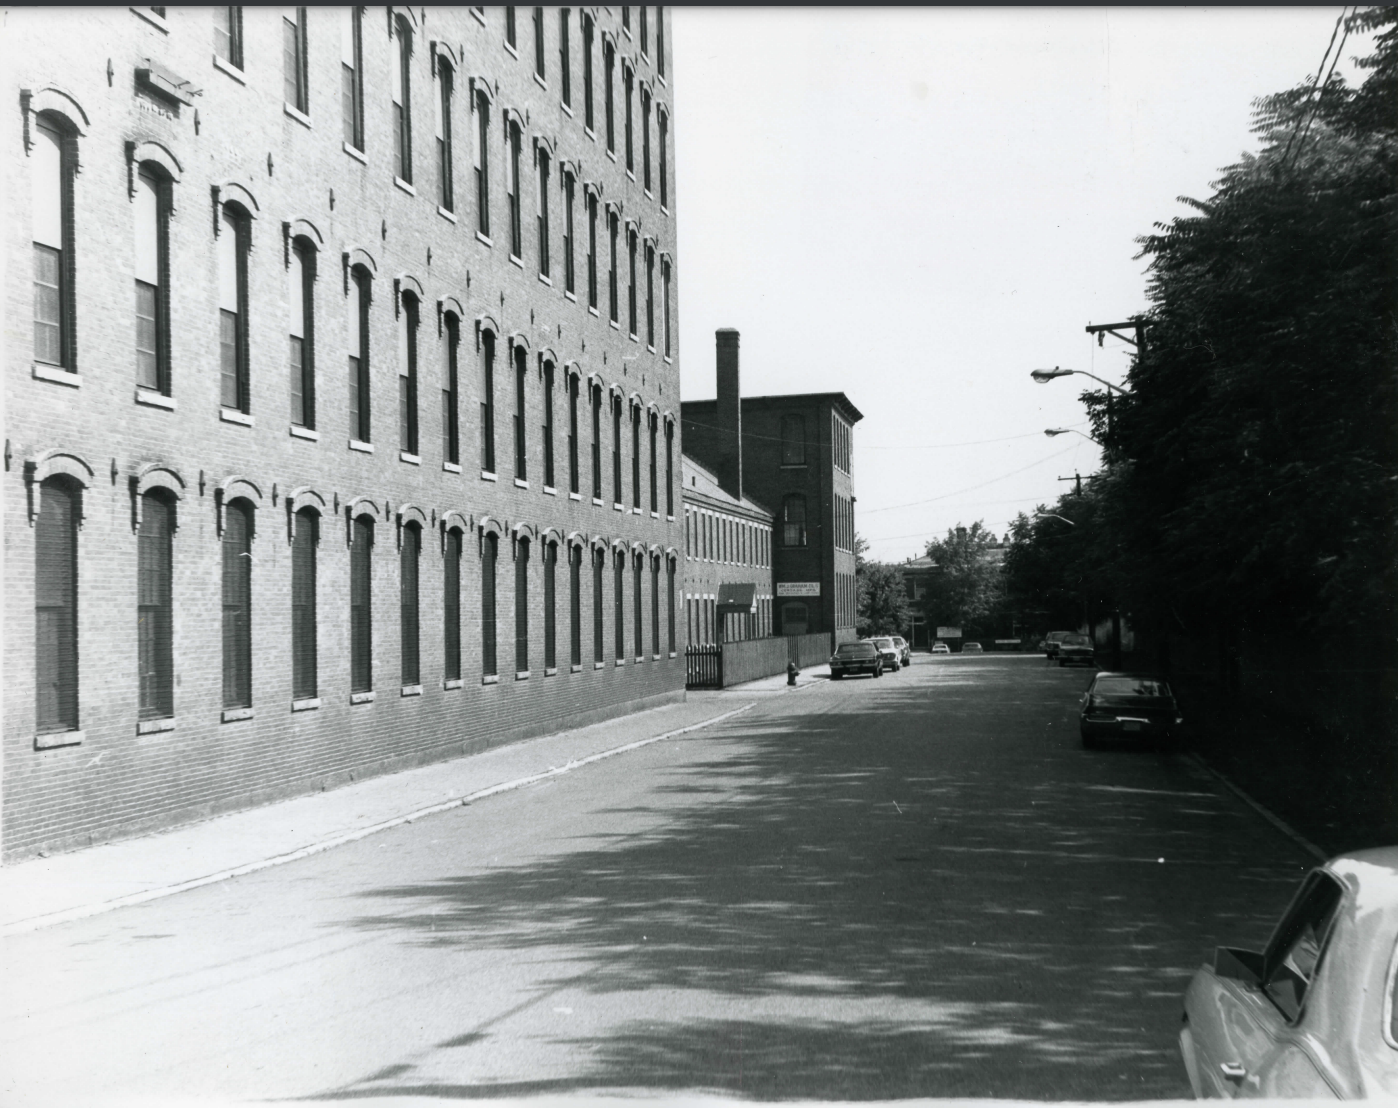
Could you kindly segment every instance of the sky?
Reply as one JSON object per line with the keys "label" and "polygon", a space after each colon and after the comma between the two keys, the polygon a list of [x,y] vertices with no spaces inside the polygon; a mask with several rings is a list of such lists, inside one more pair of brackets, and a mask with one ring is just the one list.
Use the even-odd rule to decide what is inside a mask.
{"label": "sky", "polygon": [[[1135,238],[1188,211],[1177,197],[1207,198],[1220,170],[1259,145],[1250,131],[1252,101],[1315,76],[1341,8],[1070,9],[670,9],[678,232],[677,291],[683,399],[714,397],[714,330],[739,329],[743,395],[842,390],[865,416],[855,429],[853,471],[858,529],[876,560],[903,561],[955,526],[980,521],[1001,535],[1018,512],[1051,503],[1069,486],[1057,479],[1098,470],[1099,448],[1082,434],[1045,437],[1045,428],[1089,430],[1079,394],[1095,383],[1078,375],[1036,385],[1030,370],[1061,365],[1123,383],[1131,347],[1108,335],[1099,349],[1085,325],[1121,321],[1145,309],[1146,273]],[[1369,44],[1350,36],[1338,69],[1353,83],[1363,79],[1351,60]]]}

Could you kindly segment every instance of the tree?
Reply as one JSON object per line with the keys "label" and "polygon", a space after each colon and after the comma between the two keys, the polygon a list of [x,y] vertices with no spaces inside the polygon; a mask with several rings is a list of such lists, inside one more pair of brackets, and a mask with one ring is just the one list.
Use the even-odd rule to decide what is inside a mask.
{"label": "tree", "polygon": [[1003,596],[1000,568],[990,549],[997,537],[978,521],[969,527],[959,526],[948,531],[946,538],[927,543],[926,552],[938,569],[930,578],[923,605],[929,624],[950,624],[969,627],[988,619],[996,610]]}
{"label": "tree", "polygon": [[1223,170],[1208,201],[1180,198],[1195,210],[1138,240],[1149,263],[1147,344],[1130,371],[1128,395],[1115,397],[1109,421],[1102,392],[1084,393],[1112,476],[1093,491],[1099,520],[1094,557],[1113,574],[1123,598],[1191,631],[1215,624],[1280,631],[1392,626],[1398,579],[1398,237],[1398,9],[1372,9],[1351,17],[1350,29],[1380,29],[1363,87],[1351,90],[1339,76],[1258,100],[1254,118],[1262,149]]}
{"label": "tree", "polygon": [[862,573],[857,575],[858,603],[856,630],[860,636],[881,635],[905,635],[910,631],[911,611],[902,572],[897,566],[874,562],[864,562]]}

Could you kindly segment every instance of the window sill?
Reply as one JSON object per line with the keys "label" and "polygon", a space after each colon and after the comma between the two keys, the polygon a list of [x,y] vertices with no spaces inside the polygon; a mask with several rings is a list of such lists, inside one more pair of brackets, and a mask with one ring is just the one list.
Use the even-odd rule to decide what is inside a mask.
{"label": "window sill", "polygon": [[605,663],[601,661],[594,661],[594,670],[599,670],[604,669]]}
{"label": "window sill", "polygon": [[312,121],[308,116],[293,105],[284,101],[283,107],[285,115],[293,119],[308,129],[312,129]]}
{"label": "window sill", "polygon": [[423,695],[423,686],[420,684],[406,685],[401,687],[400,692],[400,697],[419,697]]}
{"label": "window sill", "polygon": [[523,260],[521,257],[512,253],[507,256],[510,263],[515,265],[522,270],[525,268]]}
{"label": "window sill", "polygon": [[175,730],[176,720],[172,716],[167,718],[140,720],[137,724],[137,735],[145,735]]}
{"label": "window sill", "polygon": [[540,88],[547,89],[547,84],[545,79],[536,72],[532,75],[535,82]]}
{"label": "window sill", "polygon": [[493,482],[497,481],[497,475],[493,472],[485,470],[482,470],[480,474],[481,479],[486,481]]}
{"label": "window sill", "polygon": [[577,297],[575,293],[566,289],[564,294],[566,299],[574,303],[577,303]]}
{"label": "window sill", "polygon": [[462,468],[459,464],[448,462],[443,462],[442,467],[443,471],[458,474],[462,474]]}
{"label": "window sill", "polygon": [[321,699],[318,697],[296,699],[292,701],[291,709],[292,713],[316,710],[321,707]]}
{"label": "window sill", "polygon": [[133,6],[128,9],[134,14],[141,18],[151,25],[164,33],[169,34],[169,29],[166,19],[149,8],[144,8]]}
{"label": "window sill", "polygon": [[796,469],[804,469],[808,468],[808,463],[784,463],[779,465],[779,469],[787,470]]}
{"label": "window sill", "polygon": [[290,436],[310,441],[318,442],[321,436],[319,432],[313,429],[295,425],[289,425],[289,432]]}
{"label": "window sill", "polygon": [[374,702],[377,694],[373,691],[365,691],[363,692],[352,692],[350,698],[351,705],[354,705]]}
{"label": "window sill", "polygon": [[660,518],[658,511],[651,511],[650,516],[652,519],[657,520]]}
{"label": "window sill", "polygon": [[640,655],[635,658],[635,664],[642,664],[645,660],[645,655]]}
{"label": "window sill", "polygon": [[458,224],[458,217],[451,211],[438,204],[437,211],[438,215],[446,219],[453,224]]}
{"label": "window sill", "polygon": [[225,723],[249,720],[254,718],[254,709],[250,707],[224,709],[221,714],[221,722]]}
{"label": "window sill", "polygon": [[581,494],[574,492],[570,492],[568,495],[569,500],[581,502],[582,499]]}
{"label": "window sill", "polygon": [[594,305],[589,305],[587,310],[590,315],[594,317],[600,318],[600,310]]}
{"label": "window sill", "polygon": [[581,672],[583,666],[579,663],[570,665],[570,673],[576,673]]}
{"label": "window sill", "polygon": [[85,738],[85,732],[81,730],[63,731],[36,735],[34,739],[34,749],[39,750],[50,749],[67,746],[81,745]]}
{"label": "window sill", "polygon": [[138,387],[135,394],[135,403],[171,411],[176,410],[176,401],[171,397],[166,396],[157,391]]}
{"label": "window sill", "polygon": [[626,512],[623,504],[614,502],[613,507],[614,511],[621,512]]}
{"label": "window sill", "polygon": [[488,235],[478,230],[475,233],[476,239],[481,243],[489,247],[493,248],[493,241]]}
{"label": "window sill", "polygon": [[544,677],[555,676],[558,672],[558,668],[556,667],[546,667],[544,673]]}
{"label": "window sill", "polygon": [[666,354],[663,359],[666,364],[673,364],[673,360],[672,356]]}
{"label": "window sill", "polygon": [[486,20],[483,11],[476,7],[471,7],[470,10],[471,14],[482,26],[486,26]]}
{"label": "window sill", "polygon": [[463,688],[464,682],[460,677],[453,679],[445,679],[443,682],[443,690],[459,689]]}
{"label": "window sill", "polygon": [[542,489],[543,495],[556,496],[557,492],[556,488],[546,485]]}
{"label": "window sill", "polygon": [[653,343],[648,341],[646,344],[646,348],[647,352],[653,355],[656,353],[656,348]]}
{"label": "window sill", "polygon": [[652,661],[658,661],[663,659],[663,655],[659,653],[655,653],[652,657]]}
{"label": "window sill", "polygon": [[627,168],[626,175],[629,180],[634,183],[636,179],[635,173],[633,168]]}
{"label": "window sill", "polygon": [[597,138],[596,132],[593,128],[585,126],[584,131],[585,136],[590,140],[595,142]]}
{"label": "window sill", "polygon": [[620,331],[619,321],[614,319],[609,319],[608,323],[610,328],[615,330]]}
{"label": "window sill", "polygon": [[615,150],[609,147],[605,152],[607,158],[614,162],[617,161]]}
{"label": "window sill", "polygon": [[628,336],[629,340],[634,343],[639,343],[638,333],[633,331],[629,331]]}
{"label": "window sill", "polygon": [[652,200],[654,199],[654,195],[652,191],[649,187],[644,187],[643,190],[644,195],[647,199]]}
{"label": "window sill", "polygon": [[673,659],[677,657],[677,653],[674,651],[670,651],[668,654],[669,659]]}
{"label": "window sill", "polygon": [[247,413],[233,409],[219,408],[220,421],[248,427],[252,427],[255,425],[254,417]]}
{"label": "window sill", "polygon": [[666,518],[667,522],[671,523],[675,522],[675,516],[672,514],[667,514]]}
{"label": "window sill", "polygon": [[593,506],[599,507],[603,507],[603,501],[601,498],[593,497],[592,502]]}
{"label": "window sill", "polygon": [[215,54],[213,58],[214,67],[229,76],[240,84],[246,86],[247,80],[245,72],[239,68]]}
{"label": "window sill", "polygon": [[623,667],[627,664],[626,659],[623,658],[619,658],[614,660],[614,667]]}
{"label": "window sill", "polygon": [[572,107],[568,102],[560,100],[560,107],[568,116],[573,117],[574,115],[574,111]]}
{"label": "window sill", "polygon": [[483,686],[488,685],[494,685],[498,684],[499,680],[498,674],[488,674],[482,676],[481,683]]}
{"label": "window sill", "polygon": [[529,482],[525,479],[516,477],[513,482],[515,487],[528,490],[530,487]]}
{"label": "window sill", "polygon": [[409,195],[416,197],[417,192],[413,185],[407,181],[395,175],[393,179],[394,185]]}
{"label": "window sill", "polygon": [[527,670],[522,670],[520,671],[516,671],[515,676],[515,680],[518,681],[528,680],[531,675],[531,671]]}
{"label": "window sill", "polygon": [[60,367],[34,363],[32,367],[33,377],[38,380],[43,380],[73,387],[81,387],[82,379],[79,373],[66,370]]}
{"label": "window sill", "polygon": [[373,444],[353,439],[348,440],[348,449],[358,452],[371,454],[375,452]]}
{"label": "window sill", "polygon": [[550,276],[542,272],[538,274],[538,280],[542,283],[550,287],[553,287],[553,283]]}
{"label": "window sill", "polygon": [[517,48],[506,40],[503,44],[505,51],[518,61],[519,55]]}
{"label": "window sill", "polygon": [[367,155],[362,151],[355,147],[347,141],[342,141],[342,148],[345,153],[363,164],[367,165]]}
{"label": "window sill", "polygon": [[660,206],[660,210],[663,215],[668,217],[670,213],[668,206],[664,202]]}
{"label": "window sill", "polygon": [[633,507],[631,511],[635,515],[643,515],[644,513],[642,508],[638,507]]}
{"label": "window sill", "polygon": [[420,456],[406,451],[400,451],[399,457],[401,461],[413,465],[421,465],[421,460]]}

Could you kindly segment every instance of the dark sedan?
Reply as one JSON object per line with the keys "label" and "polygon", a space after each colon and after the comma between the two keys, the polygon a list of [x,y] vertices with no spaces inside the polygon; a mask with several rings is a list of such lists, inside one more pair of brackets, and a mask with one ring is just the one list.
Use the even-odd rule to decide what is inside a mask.
{"label": "dark sedan", "polygon": [[1080,730],[1083,746],[1091,748],[1104,738],[1140,739],[1163,745],[1172,741],[1183,721],[1176,701],[1167,683],[1158,677],[1129,673],[1103,672],[1097,674],[1083,697],[1080,715]]}
{"label": "dark sedan", "polygon": [[1091,637],[1078,633],[1072,633],[1061,639],[1056,652],[1059,667],[1075,664],[1095,665],[1095,650]]}
{"label": "dark sedan", "polygon": [[883,662],[877,647],[869,640],[841,643],[830,659],[830,675],[832,679],[841,679],[846,675],[864,672],[873,677],[881,677],[883,670]]}

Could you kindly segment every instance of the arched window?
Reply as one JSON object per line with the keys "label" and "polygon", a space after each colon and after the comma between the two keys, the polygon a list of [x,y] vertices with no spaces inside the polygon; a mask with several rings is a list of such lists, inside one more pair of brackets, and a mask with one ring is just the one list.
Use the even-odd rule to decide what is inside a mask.
{"label": "arched window", "polygon": [[151,490],[142,494],[141,517],[138,538],[138,630],[139,718],[144,719],[161,719],[173,716],[172,571],[172,544],[175,504],[170,494],[162,490]]}
{"label": "arched window", "polygon": [[806,499],[803,495],[792,494],[786,496],[783,501],[783,545],[787,547],[803,547],[807,545],[806,517]]}
{"label": "arched window", "polygon": [[35,522],[35,626],[36,732],[40,734],[79,730],[78,696],[77,571],[77,533],[81,507],[81,490],[75,483],[58,476],[44,480],[38,490],[39,512]]}
{"label": "arched window", "polygon": [[610,248],[609,287],[609,318],[612,323],[619,322],[618,283],[618,254],[619,216],[615,209],[608,209],[608,224]]}
{"label": "arched window", "polygon": [[593,609],[594,665],[599,668],[604,662],[603,594],[603,566],[606,553],[600,548],[594,548],[592,558],[593,580]]}
{"label": "arched window", "polygon": [[623,73],[624,92],[625,102],[624,130],[625,140],[625,163],[627,172],[634,175],[633,109],[634,74],[628,64],[623,64]]}
{"label": "arched window", "polygon": [[353,522],[350,564],[351,646],[351,693],[367,693],[373,690],[372,652],[372,550],[374,540],[374,521],[369,516],[357,516]]}
{"label": "arched window", "polygon": [[582,548],[577,545],[570,545],[568,549],[569,567],[570,646],[570,664],[575,667],[581,666],[581,630],[580,575]]}
{"label": "arched window", "polygon": [[598,307],[598,277],[597,244],[598,198],[595,192],[587,191],[586,202],[588,222],[588,249],[587,253],[588,293],[588,306],[594,310]]}
{"label": "arched window", "polygon": [[666,111],[662,110],[657,113],[658,135],[659,173],[659,188],[660,202],[662,209],[668,208],[668,137],[669,117]]}
{"label": "arched window", "polygon": [[637,251],[638,237],[634,226],[628,228],[627,240],[629,264],[628,275],[628,334],[634,339],[637,335],[638,323],[637,300]]}
{"label": "arched window", "polygon": [[615,154],[614,93],[615,49],[612,43],[604,40],[603,51],[604,59],[604,98],[606,133],[606,148],[609,154]]}
{"label": "arched window", "polygon": [[395,40],[390,49],[390,75],[395,166],[395,175],[407,184],[412,184],[412,137],[410,89],[412,46],[412,28],[407,16],[397,15],[392,23]]}
{"label": "arched window", "polygon": [[420,686],[419,615],[419,566],[421,547],[421,527],[414,522],[402,526],[400,558],[400,625],[401,647],[401,684],[405,687]]}
{"label": "arched window", "polygon": [[498,550],[498,537],[490,532],[482,537],[482,617],[481,624],[483,677],[495,677],[498,673],[496,651],[497,634],[496,629],[496,573]]}
{"label": "arched window", "polygon": [[663,349],[664,356],[668,359],[672,355],[671,332],[670,296],[671,280],[671,264],[668,257],[662,260],[662,289],[663,333],[664,344]]}
{"label": "arched window", "polygon": [[594,21],[592,15],[584,11],[582,18],[583,79],[584,85],[584,117],[585,129],[590,132],[594,131],[593,64],[592,55],[594,36]]}
{"label": "arched window", "polygon": [[781,421],[781,465],[806,465],[805,436],[805,420],[801,414],[783,415]]}
{"label": "arched window", "polygon": [[665,48],[664,25],[663,6],[656,6],[655,18],[656,22],[656,62],[659,75],[663,78],[666,72],[665,63]]}
{"label": "arched window", "polygon": [[169,258],[168,229],[171,183],[166,175],[151,164],[143,164],[137,174],[134,202],[135,228],[135,298],[137,386],[166,395],[170,395],[169,348]]}
{"label": "arched window", "polygon": [[508,124],[507,194],[510,217],[510,254],[514,257],[522,259],[522,227],[520,166],[522,147],[522,138],[520,126],[513,117]]}
{"label": "arched window", "polygon": [[526,400],[526,385],[528,373],[527,352],[522,344],[513,344],[515,409],[513,420],[514,428],[515,460],[515,477],[519,480],[527,480]]}
{"label": "arched window", "polygon": [[533,19],[535,54],[535,74],[542,80],[546,78],[546,67],[544,33],[544,16],[542,7],[534,7],[533,12]]}
{"label": "arched window", "polygon": [[444,574],[444,679],[450,681],[461,680],[460,572],[463,542],[463,531],[459,528],[452,528],[447,532],[446,539]]}
{"label": "arched window", "polygon": [[363,38],[362,33],[363,7],[353,6],[343,10],[341,29],[342,62],[341,67],[341,95],[343,126],[343,141],[353,148],[360,151],[364,150],[363,92]]}
{"label": "arched window", "polygon": [[490,236],[489,203],[489,178],[488,163],[490,103],[487,93],[483,89],[477,88],[472,106],[475,125],[472,130],[473,162],[475,177],[478,214],[478,232],[484,236]]}
{"label": "arched window", "polygon": [[551,276],[548,197],[550,174],[550,158],[548,152],[539,144],[535,150],[537,183],[536,222],[539,255],[538,262],[540,275],[546,277]]}
{"label": "arched window", "polygon": [[562,181],[564,197],[565,217],[563,241],[565,293],[575,294],[575,266],[574,262],[575,246],[575,199],[576,179],[571,170],[564,170]]}
{"label": "arched window", "polygon": [[650,512],[654,515],[658,514],[658,416],[653,412],[648,415],[649,445],[649,468]]}
{"label": "arched window", "polygon": [[676,559],[670,556],[667,560],[667,631],[668,653],[673,656],[676,651],[676,592],[675,588],[676,570]]}
{"label": "arched window", "polygon": [[569,414],[568,458],[569,470],[569,492],[575,495],[580,493],[579,454],[579,446],[578,442],[579,428],[578,406],[580,381],[578,375],[574,373],[566,375]]}
{"label": "arched window", "polygon": [[601,421],[602,389],[600,385],[592,385],[589,390],[591,398],[592,432],[591,454],[592,466],[592,496],[595,502],[600,504],[602,500],[601,441]]}
{"label": "arched window", "polygon": [[419,456],[418,385],[418,346],[420,302],[416,294],[405,290],[400,294],[398,379],[400,442],[400,450],[415,459]]}
{"label": "arched window", "polygon": [[301,508],[296,515],[291,555],[292,679],[294,700],[315,699],[318,695],[317,592],[317,552],[320,516],[313,508]]}
{"label": "arched window", "polygon": [[307,237],[299,237],[292,243],[288,268],[289,340],[290,416],[292,425],[315,428],[314,321],[314,288],[316,253],[313,245]]}
{"label": "arched window", "polygon": [[555,485],[554,446],[554,407],[553,400],[555,371],[553,361],[546,359],[543,363],[543,398],[544,413],[543,432],[544,474],[543,479],[545,487],[552,489]]}
{"label": "arched window", "polygon": [[654,273],[655,251],[653,245],[647,244],[645,250],[646,282],[646,346],[653,352],[655,348],[654,282]]}
{"label": "arched window", "polygon": [[665,487],[666,491],[666,514],[669,519],[674,517],[673,449],[674,427],[673,421],[666,419],[665,424],[666,475]]}
{"label": "arched window", "polygon": [[640,510],[642,503],[641,460],[642,451],[641,434],[642,409],[639,405],[633,403],[631,407],[631,425],[633,509]]}
{"label": "arched window", "polygon": [[225,202],[220,212],[220,230],[218,244],[221,392],[221,407],[245,413],[250,412],[248,338],[248,256],[250,245],[250,218],[242,206]]}
{"label": "arched window", "polygon": [[[651,148],[650,141],[651,97],[650,91],[643,87],[641,93],[642,121],[642,155],[643,183],[644,191],[649,194],[652,190],[651,171]],[[643,6],[642,12],[646,11]]]}
{"label": "arched window", "polygon": [[633,557],[633,634],[636,661],[643,661],[644,649],[643,604],[643,578],[644,556],[637,552]]}
{"label": "arched window", "polygon": [[236,499],[224,506],[224,531],[222,543],[223,643],[223,708],[228,709],[249,708],[252,704],[251,669],[251,586],[253,520],[254,508],[247,500]]}
{"label": "arched window", "polygon": [[527,675],[529,670],[528,574],[531,542],[528,538],[522,537],[516,540],[514,605],[515,621],[515,667],[517,675]]}
{"label": "arched window", "polygon": [[571,10],[565,7],[559,10],[559,32],[560,52],[561,100],[564,105],[571,107],[571,58],[570,25],[569,21]]}
{"label": "arched window", "polygon": [[622,410],[623,402],[620,396],[612,395],[613,442],[613,503],[619,509],[623,503],[622,488]]}
{"label": "arched window", "polygon": [[454,86],[454,71],[449,61],[439,52],[436,57],[436,88],[433,100],[438,179],[438,203],[446,212],[454,211],[452,110]]}
{"label": "arched window", "polygon": [[76,160],[76,141],[60,116],[45,111],[36,117],[30,156],[34,258],[34,353],[35,361],[76,372],[76,358],[73,272],[74,234],[73,177]]}
{"label": "arched window", "polygon": [[495,332],[483,328],[481,336],[481,471],[494,475],[495,471],[494,400],[494,387],[493,382],[495,350]]}
{"label": "arched window", "polygon": [[347,335],[349,399],[349,422],[352,437],[357,441],[366,444],[371,442],[369,307],[371,302],[372,278],[366,266],[356,265],[351,270],[348,300]]}
{"label": "arched window", "polygon": [[614,642],[616,663],[624,663],[626,646],[625,635],[625,606],[624,602],[626,557],[625,549],[619,549],[614,552]]}
{"label": "arched window", "polygon": [[658,658],[660,654],[660,622],[659,607],[660,585],[660,555],[652,555],[651,562],[651,625],[652,653],[654,657]]}
{"label": "arched window", "polygon": [[459,385],[458,366],[460,335],[460,319],[453,311],[444,314],[445,341],[443,352],[444,361],[442,379],[442,454],[444,462],[454,465],[460,465],[459,442]]}
{"label": "arched window", "polygon": [[546,671],[556,669],[556,576],[557,542],[545,542],[543,549],[544,573],[544,647]]}

